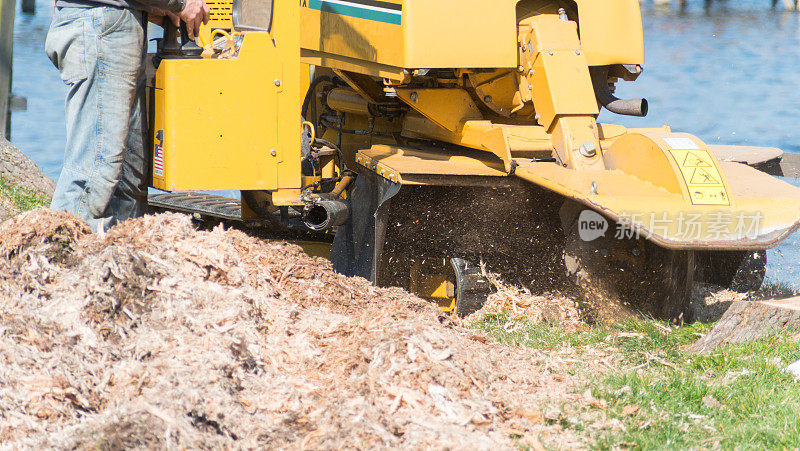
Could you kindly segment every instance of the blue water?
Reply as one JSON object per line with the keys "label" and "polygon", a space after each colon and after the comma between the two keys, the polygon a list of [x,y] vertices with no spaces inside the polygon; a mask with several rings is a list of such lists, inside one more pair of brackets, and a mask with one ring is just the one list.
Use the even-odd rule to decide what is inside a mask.
{"label": "blue water", "polygon": [[[646,118],[626,118],[603,113],[600,120],[635,127],[671,125],[674,130],[691,132],[709,143],[775,146],[791,152],[800,152],[800,40],[800,13],[770,10],[770,0],[739,0],[715,1],[707,11],[700,0],[690,1],[689,7],[683,11],[674,6],[657,6],[644,1],[643,10],[646,45],[645,71],[635,83],[621,83],[617,94],[623,97],[646,97],[650,102],[650,115]],[[44,40],[50,19],[50,1],[40,0],[35,16],[17,13],[15,34],[14,92],[28,97],[28,112],[14,114],[12,121],[12,141],[22,149],[52,178],[57,178],[60,171],[64,137],[63,101],[66,90],[43,51]],[[800,289],[800,238],[794,237],[769,253],[768,279],[788,283]],[[800,180],[788,180],[799,186]]]}
{"label": "blue water", "polygon": [[[793,11],[771,11],[769,0],[748,0],[717,2],[707,11],[703,8],[703,2],[690,0],[689,8],[682,12],[675,6],[658,7],[643,3],[646,52],[645,70],[637,81],[618,83],[618,96],[623,97],[646,97],[651,105],[647,118],[620,117],[604,111],[599,120],[635,127],[670,125],[674,130],[693,133],[710,144],[760,145],[777,147],[789,152],[800,152],[800,52],[800,14]],[[780,282],[800,290],[800,235],[796,234],[768,253],[768,281]],[[784,179],[799,187],[799,179]]]}
{"label": "blue water", "polygon": [[37,1],[37,10],[35,15],[24,14],[18,9],[16,14],[14,40],[14,53],[12,91],[28,98],[28,111],[13,113],[12,118],[12,141],[37,163],[49,177],[56,178],[60,172],[65,134],[64,111],[64,100],[66,93],[66,87],[44,53],[44,41],[50,21],[50,9],[51,1]]}

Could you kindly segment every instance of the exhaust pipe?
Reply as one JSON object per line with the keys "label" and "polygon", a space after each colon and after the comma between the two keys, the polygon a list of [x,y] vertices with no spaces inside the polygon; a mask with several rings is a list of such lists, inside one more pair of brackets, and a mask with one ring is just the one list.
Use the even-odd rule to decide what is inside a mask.
{"label": "exhaust pipe", "polygon": [[344,224],[348,219],[350,215],[350,209],[348,204],[341,200],[336,200],[320,199],[311,205],[310,209],[306,210],[303,219],[305,225],[312,230],[317,231],[324,231]]}
{"label": "exhaust pipe", "polygon": [[593,67],[591,70],[591,76],[596,96],[599,103],[608,110],[614,113],[622,115],[642,117],[646,116],[648,112],[648,103],[646,99],[619,99],[611,92],[608,82],[608,67]]}

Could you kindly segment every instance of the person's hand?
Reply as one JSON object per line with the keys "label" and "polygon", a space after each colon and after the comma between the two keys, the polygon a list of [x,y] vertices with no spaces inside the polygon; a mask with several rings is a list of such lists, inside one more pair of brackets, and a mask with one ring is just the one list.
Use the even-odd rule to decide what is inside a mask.
{"label": "person's hand", "polygon": [[188,34],[190,39],[194,40],[199,33],[200,25],[208,23],[210,16],[210,10],[203,0],[186,0],[185,5],[179,16],[185,22],[186,22]]}
{"label": "person's hand", "polygon": [[168,17],[175,26],[179,28],[180,22],[179,16],[167,10],[155,9],[148,13],[148,21],[159,26],[163,26],[164,17]]}

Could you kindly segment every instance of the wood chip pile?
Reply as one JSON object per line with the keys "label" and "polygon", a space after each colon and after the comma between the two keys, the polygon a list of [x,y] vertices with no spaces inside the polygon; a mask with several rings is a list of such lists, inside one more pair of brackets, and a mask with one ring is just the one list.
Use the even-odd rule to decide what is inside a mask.
{"label": "wood chip pile", "polygon": [[[90,234],[82,222],[65,213],[37,209],[0,223],[0,447],[125,448],[306,448],[441,447],[478,449],[515,448],[531,434],[536,445],[543,428],[558,428],[558,416],[548,424],[539,411],[544,404],[567,405],[580,398],[563,379],[544,369],[555,355],[499,345],[454,324],[427,303],[401,290],[375,288],[363,279],[343,277],[333,272],[327,260],[310,258],[294,245],[261,241],[234,230],[195,231],[188,216],[165,214],[126,222],[103,235]],[[562,430],[558,446],[582,445],[581,440]]]}

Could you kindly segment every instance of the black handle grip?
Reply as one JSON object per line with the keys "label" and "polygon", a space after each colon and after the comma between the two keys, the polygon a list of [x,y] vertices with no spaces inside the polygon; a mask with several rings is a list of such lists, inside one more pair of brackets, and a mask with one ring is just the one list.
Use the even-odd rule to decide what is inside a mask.
{"label": "black handle grip", "polygon": [[166,16],[161,24],[164,29],[164,35],[161,46],[161,53],[163,58],[200,58],[203,51],[202,47],[198,46],[195,41],[190,39],[186,23],[182,20],[179,27],[175,27],[174,23]]}
{"label": "black handle grip", "polygon": [[181,55],[181,45],[178,41],[178,31],[169,17],[164,17],[162,24],[164,31],[164,36],[162,42],[162,51],[164,55],[171,56]]}
{"label": "black handle grip", "polygon": [[190,40],[188,32],[187,25],[183,20],[180,23],[181,43],[182,41],[181,52],[185,57],[200,57],[203,51],[202,47],[196,44],[195,40]]}
{"label": "black handle grip", "polygon": [[190,42],[187,25],[184,21],[180,20],[180,31],[181,41],[182,45],[184,45],[189,42]]}

